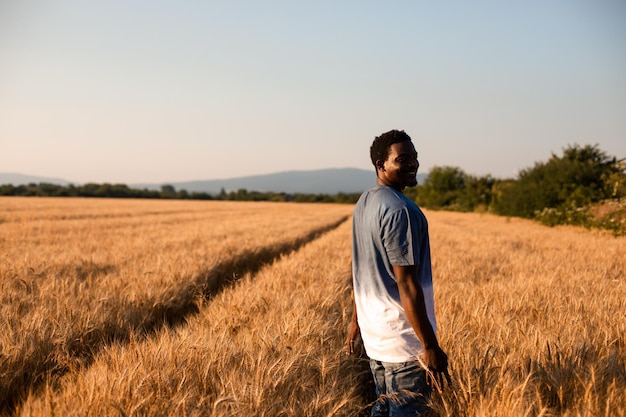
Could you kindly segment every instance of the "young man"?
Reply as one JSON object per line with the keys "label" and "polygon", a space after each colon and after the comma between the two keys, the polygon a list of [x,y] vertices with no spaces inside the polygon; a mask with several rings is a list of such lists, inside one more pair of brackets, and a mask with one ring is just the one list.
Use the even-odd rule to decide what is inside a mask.
{"label": "young man", "polygon": [[377,186],[362,194],[355,207],[353,219],[353,268],[354,314],[348,332],[347,353],[352,355],[355,338],[360,332],[375,382],[378,398],[371,411],[371,416],[415,416],[428,409],[428,401],[433,387],[441,391],[446,381],[450,383],[447,354],[440,348],[436,335],[429,239],[427,220],[418,206],[401,193],[405,187],[417,185],[416,175],[419,165],[417,154],[410,137],[403,131],[392,130],[376,137],[370,149],[371,159],[377,174]]}

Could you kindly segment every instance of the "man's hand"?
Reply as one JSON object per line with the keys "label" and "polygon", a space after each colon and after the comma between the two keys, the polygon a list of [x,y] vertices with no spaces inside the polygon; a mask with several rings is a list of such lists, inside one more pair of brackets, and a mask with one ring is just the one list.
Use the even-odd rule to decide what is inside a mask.
{"label": "man's hand", "polygon": [[451,385],[451,380],[448,370],[448,361],[447,354],[440,348],[433,328],[429,320],[424,301],[424,294],[418,280],[418,265],[402,266],[392,265],[399,291],[401,303],[404,308],[405,313],[415,332],[424,347],[424,360],[427,371],[427,383],[440,393],[443,391],[445,380]]}
{"label": "man's hand", "polygon": [[360,332],[358,324],[352,320],[348,328],[348,332],[346,340],[346,355],[350,355],[354,354],[354,347],[355,341]]}
{"label": "man's hand", "polygon": [[350,324],[349,323],[346,341],[346,354],[350,355],[354,354],[354,347],[355,341],[357,337],[360,333],[360,329],[358,324],[357,317],[356,305],[353,300],[353,312]]}
{"label": "man's hand", "polygon": [[443,392],[446,381],[449,387],[451,384],[451,378],[448,371],[448,358],[446,353],[437,345],[435,348],[429,349],[425,349],[424,354],[424,359],[427,370],[427,383],[432,389],[436,389],[440,394]]}

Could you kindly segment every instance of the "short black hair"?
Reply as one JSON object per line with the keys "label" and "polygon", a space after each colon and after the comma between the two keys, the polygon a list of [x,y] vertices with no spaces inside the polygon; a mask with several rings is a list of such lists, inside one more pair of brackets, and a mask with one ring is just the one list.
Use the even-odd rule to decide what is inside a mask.
{"label": "short black hair", "polygon": [[370,148],[370,155],[372,163],[376,168],[376,160],[386,161],[389,155],[389,151],[392,144],[407,141],[411,141],[411,137],[402,130],[392,130],[387,132],[386,132],[375,138]]}

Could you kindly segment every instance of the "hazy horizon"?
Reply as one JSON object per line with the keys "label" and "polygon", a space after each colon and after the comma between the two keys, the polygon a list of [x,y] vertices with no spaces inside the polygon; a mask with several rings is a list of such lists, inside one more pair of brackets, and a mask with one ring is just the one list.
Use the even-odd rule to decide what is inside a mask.
{"label": "hazy horizon", "polygon": [[[144,183],[157,184],[170,182],[175,183],[205,181],[228,180],[251,177],[257,177],[268,176],[292,173],[293,172],[310,172],[321,171],[344,170],[358,170],[372,173],[374,176],[374,169],[369,169],[350,167],[332,167],[330,168],[325,168],[306,170],[287,170],[261,174],[256,174],[241,176],[213,178],[199,178],[176,181],[154,182],[150,181],[130,182],[133,184],[142,184]],[[0,177],[8,176],[12,175],[28,177],[33,177],[64,181],[75,184],[82,183],[71,179],[42,175],[31,175],[27,173],[15,172],[0,172]],[[428,173],[419,172],[418,175],[424,175]],[[111,183],[111,181],[101,181],[104,183]]]}
{"label": "hazy horizon", "polygon": [[284,2],[188,2],[148,4],[115,0],[104,3],[61,0],[54,2],[4,2],[0,8],[0,171],[64,179],[81,183],[155,183],[243,177],[289,171],[346,168],[370,169],[369,147],[374,137],[390,129],[402,129],[411,135],[419,152],[422,174],[437,166],[456,166],[473,175],[509,178],[571,145],[595,145],[616,158],[626,158],[626,4],[617,0],[505,3],[494,1],[436,3],[423,1],[388,4],[369,2],[318,2],[307,4]]}

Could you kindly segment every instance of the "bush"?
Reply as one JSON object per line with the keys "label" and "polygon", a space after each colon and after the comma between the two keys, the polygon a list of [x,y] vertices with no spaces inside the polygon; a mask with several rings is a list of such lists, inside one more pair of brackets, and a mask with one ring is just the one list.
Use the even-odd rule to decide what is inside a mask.
{"label": "bush", "polygon": [[[554,155],[546,162],[536,163],[534,167],[521,172],[517,181],[508,183],[499,190],[498,197],[494,202],[493,207],[496,214],[533,218],[539,214],[543,217],[568,219],[571,214],[576,218],[575,210],[612,197],[609,188],[605,182],[609,178],[614,179],[623,177],[624,171],[620,161],[600,150],[597,145],[593,146],[589,145],[582,146],[574,145],[565,149],[562,158]],[[545,209],[553,209],[562,214],[540,214]]]}

